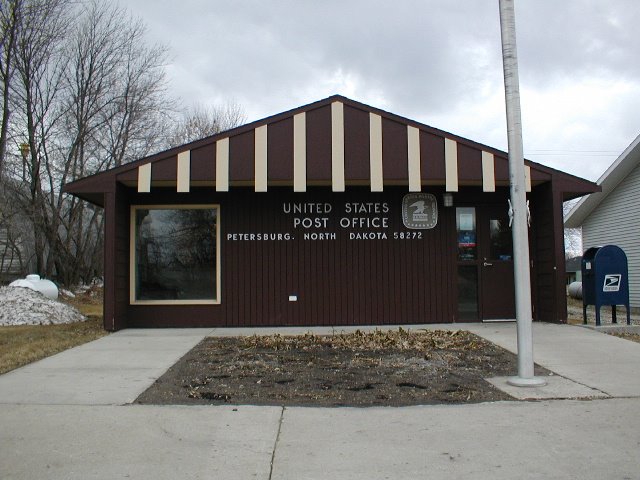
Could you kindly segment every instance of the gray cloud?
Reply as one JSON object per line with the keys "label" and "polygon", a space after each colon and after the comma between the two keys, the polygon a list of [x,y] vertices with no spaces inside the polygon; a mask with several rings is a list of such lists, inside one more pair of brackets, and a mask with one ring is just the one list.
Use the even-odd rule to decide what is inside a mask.
{"label": "gray cloud", "polygon": [[[168,44],[173,58],[170,68],[173,90],[187,103],[218,103],[230,100],[240,103],[250,119],[260,118],[337,92],[499,148],[506,148],[498,1],[362,1],[206,1],[128,0],[125,6],[147,23],[151,40]],[[640,67],[635,58],[640,48],[640,37],[634,29],[640,19],[640,3],[632,0],[518,0],[516,6],[525,145],[533,154],[530,159],[595,179],[615,159],[615,154],[587,157],[578,151],[622,151],[637,133],[640,84]],[[545,150],[556,154],[534,153]]]}

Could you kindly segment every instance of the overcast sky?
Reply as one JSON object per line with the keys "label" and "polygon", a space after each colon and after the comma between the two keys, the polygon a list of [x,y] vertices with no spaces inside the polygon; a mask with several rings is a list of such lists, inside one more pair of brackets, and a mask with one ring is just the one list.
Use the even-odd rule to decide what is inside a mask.
{"label": "overcast sky", "polygon": [[[505,151],[507,147],[498,0],[180,0],[121,0],[123,6],[147,25],[149,42],[164,44],[170,51],[168,70],[171,90],[186,105],[218,105],[233,101],[242,107],[249,121],[272,115],[337,93]],[[640,132],[640,0],[515,0],[525,157],[595,181]]]}

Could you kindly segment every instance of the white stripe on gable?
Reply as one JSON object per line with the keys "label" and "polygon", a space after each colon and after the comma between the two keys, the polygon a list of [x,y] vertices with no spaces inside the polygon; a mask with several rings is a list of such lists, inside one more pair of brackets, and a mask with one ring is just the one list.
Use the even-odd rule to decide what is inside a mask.
{"label": "white stripe on gable", "polygon": [[482,174],[483,192],[495,192],[495,162],[494,155],[488,152],[482,151]]}
{"label": "white stripe on gable", "polygon": [[305,112],[303,112],[293,116],[294,129],[293,134],[293,149],[294,171],[294,192],[306,192],[306,116]]}
{"label": "white stripe on gable", "polygon": [[137,191],[140,193],[149,193],[151,185],[151,163],[147,163],[138,167],[138,176]]}
{"label": "white stripe on gable", "polygon": [[421,192],[421,169],[420,146],[420,130],[411,126],[407,126],[408,158],[408,174],[409,192]]}
{"label": "white stripe on gable", "polygon": [[177,192],[185,192],[185,193],[190,191],[190,150],[184,152],[180,152],[177,157]]}
{"label": "white stripe on gable", "polygon": [[216,191],[225,192],[229,190],[229,137],[218,140],[216,143]]}
{"label": "white stripe on gable", "polygon": [[263,125],[255,129],[255,192],[267,192],[267,125]]}
{"label": "white stripe on gable", "polygon": [[369,113],[370,125],[370,187],[372,192],[383,192],[383,174],[382,151],[382,119],[378,114]]}
{"label": "white stripe on gable", "polygon": [[457,148],[457,143],[453,140],[445,138],[445,158],[446,192],[458,192],[458,171]]}
{"label": "white stripe on gable", "polygon": [[331,107],[332,154],[332,191],[337,192],[345,192],[344,154],[344,111],[342,102],[332,102]]}

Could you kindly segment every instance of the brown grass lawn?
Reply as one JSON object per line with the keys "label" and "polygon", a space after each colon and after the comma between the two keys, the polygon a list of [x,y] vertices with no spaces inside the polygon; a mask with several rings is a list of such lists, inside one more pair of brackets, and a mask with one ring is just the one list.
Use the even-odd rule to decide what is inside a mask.
{"label": "brown grass lawn", "polygon": [[94,315],[86,321],[72,324],[8,326],[0,327],[0,373],[3,373],[70,348],[104,336],[107,332],[102,327],[102,318]]}
{"label": "brown grass lawn", "polygon": [[107,334],[102,325],[102,300],[100,292],[82,295],[67,301],[88,317],[88,321],[68,324],[5,326],[0,327],[0,374],[81,344],[97,339]]}
{"label": "brown grass lawn", "polygon": [[640,343],[640,334],[624,333],[612,333],[610,334],[624,339],[633,341],[639,343]]}

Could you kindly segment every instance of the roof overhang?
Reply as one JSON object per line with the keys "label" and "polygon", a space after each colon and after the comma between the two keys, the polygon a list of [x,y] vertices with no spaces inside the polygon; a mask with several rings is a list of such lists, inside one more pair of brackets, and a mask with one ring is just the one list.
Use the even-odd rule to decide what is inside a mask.
{"label": "roof overhang", "polygon": [[[446,191],[457,192],[461,187],[479,186],[487,193],[509,184],[508,153],[339,96],[332,97],[169,150],[68,184],[62,190],[102,206],[102,193],[113,190],[117,182],[144,194],[158,188],[175,188],[177,192],[188,192],[191,188],[209,187],[223,193],[234,187],[251,187],[257,192],[265,192],[271,187],[289,187],[298,192],[305,192],[308,187],[325,186],[339,193],[352,185],[366,185],[374,192],[382,191],[385,186],[404,185],[410,191],[419,191],[430,186],[443,186]],[[594,184],[525,160],[525,184],[528,192],[538,185],[560,177],[567,179],[565,191],[577,196],[597,190]]]}

